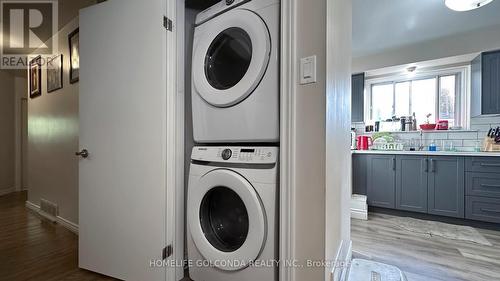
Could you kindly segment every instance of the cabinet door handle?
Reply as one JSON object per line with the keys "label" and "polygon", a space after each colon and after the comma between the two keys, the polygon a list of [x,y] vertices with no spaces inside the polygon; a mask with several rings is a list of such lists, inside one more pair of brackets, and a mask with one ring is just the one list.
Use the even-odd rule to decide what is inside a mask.
{"label": "cabinet door handle", "polygon": [[491,188],[500,188],[500,185],[483,184],[479,185],[482,187]]}
{"label": "cabinet door handle", "polygon": [[435,169],[434,159],[430,159],[431,167],[431,172],[435,173],[433,172],[437,171]]}
{"label": "cabinet door handle", "polygon": [[481,208],[479,209],[483,212],[492,213],[499,213],[500,215],[500,210],[496,210],[488,209]]}
{"label": "cabinet door handle", "polygon": [[500,167],[500,164],[486,163],[480,163],[480,166],[487,167]]}
{"label": "cabinet door handle", "polygon": [[392,161],[392,166],[393,170],[396,170],[396,159],[394,158],[392,159],[393,163]]}
{"label": "cabinet door handle", "polygon": [[425,159],[424,170],[426,172],[428,172],[428,159],[427,158]]}

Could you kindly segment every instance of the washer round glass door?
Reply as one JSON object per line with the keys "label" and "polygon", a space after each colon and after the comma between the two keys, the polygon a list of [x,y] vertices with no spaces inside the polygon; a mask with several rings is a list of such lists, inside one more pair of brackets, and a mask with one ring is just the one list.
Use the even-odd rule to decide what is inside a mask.
{"label": "washer round glass door", "polygon": [[211,105],[219,107],[228,107],[237,104],[253,92],[263,77],[269,61],[271,44],[269,33],[265,24],[259,16],[249,10],[237,9],[225,13],[202,25],[197,31],[197,43],[193,53],[193,81],[195,89],[202,98]]}
{"label": "washer round glass door", "polygon": [[220,269],[229,271],[238,270],[248,266],[248,262],[253,261],[258,257],[265,243],[265,235],[267,227],[263,208],[260,198],[251,184],[239,174],[225,169],[218,169],[208,173],[201,178],[198,183],[189,190],[188,209],[188,222],[194,243],[204,258]]}

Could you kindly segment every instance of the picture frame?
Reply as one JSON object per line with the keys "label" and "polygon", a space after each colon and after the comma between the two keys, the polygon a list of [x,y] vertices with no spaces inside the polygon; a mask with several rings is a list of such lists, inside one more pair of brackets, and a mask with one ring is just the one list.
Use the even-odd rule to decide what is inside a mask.
{"label": "picture frame", "polygon": [[79,81],[79,28],[76,29],[68,35],[69,49],[70,63],[70,67],[69,74],[70,76],[70,84],[73,84]]}
{"label": "picture frame", "polygon": [[47,60],[47,77],[46,81],[47,85],[47,93],[50,93],[63,88],[63,55],[61,54],[48,59]]}
{"label": "picture frame", "polygon": [[42,93],[42,87],[41,72],[42,60],[41,56],[37,56],[29,62],[29,82],[30,94],[30,98],[34,98],[41,95]]}

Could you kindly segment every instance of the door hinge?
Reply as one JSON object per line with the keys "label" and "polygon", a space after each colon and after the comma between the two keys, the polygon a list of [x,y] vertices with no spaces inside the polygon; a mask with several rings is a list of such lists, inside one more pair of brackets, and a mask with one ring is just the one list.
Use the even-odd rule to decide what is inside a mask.
{"label": "door hinge", "polygon": [[173,252],[173,248],[172,245],[169,245],[164,248],[163,247],[162,255],[162,259],[164,260],[171,256]]}
{"label": "door hinge", "polygon": [[173,25],[172,20],[165,16],[164,16],[163,20],[163,24],[165,28],[169,31],[172,31],[172,27]]}

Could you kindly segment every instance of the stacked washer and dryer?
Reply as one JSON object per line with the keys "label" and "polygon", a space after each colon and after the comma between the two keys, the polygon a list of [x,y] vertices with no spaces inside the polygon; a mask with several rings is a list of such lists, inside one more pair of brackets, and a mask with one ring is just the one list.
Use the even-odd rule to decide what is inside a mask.
{"label": "stacked washer and dryer", "polygon": [[196,281],[243,281],[258,280],[273,281],[278,280],[278,206],[279,86],[279,39],[280,5],[278,0],[224,0],[197,15],[194,34],[192,61],[192,97],[193,135],[196,145],[192,150],[187,199],[187,243],[190,277]]}

